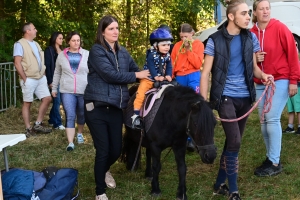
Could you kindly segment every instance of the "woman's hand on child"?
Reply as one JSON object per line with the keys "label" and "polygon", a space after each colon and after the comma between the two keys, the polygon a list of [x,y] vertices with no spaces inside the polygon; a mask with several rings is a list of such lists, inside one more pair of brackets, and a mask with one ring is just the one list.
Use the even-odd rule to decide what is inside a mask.
{"label": "woman's hand on child", "polygon": [[150,76],[150,74],[149,70],[143,70],[139,72],[135,72],[136,78],[141,79],[149,79],[150,80],[148,76]]}

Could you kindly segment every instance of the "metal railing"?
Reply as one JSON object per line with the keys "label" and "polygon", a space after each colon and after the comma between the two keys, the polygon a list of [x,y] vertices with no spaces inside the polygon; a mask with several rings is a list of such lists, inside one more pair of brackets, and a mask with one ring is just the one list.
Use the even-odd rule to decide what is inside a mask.
{"label": "metal railing", "polygon": [[7,110],[8,108],[12,106],[16,106],[16,101],[17,96],[16,92],[17,84],[17,75],[15,67],[13,62],[8,62],[4,63],[0,63],[0,112]]}

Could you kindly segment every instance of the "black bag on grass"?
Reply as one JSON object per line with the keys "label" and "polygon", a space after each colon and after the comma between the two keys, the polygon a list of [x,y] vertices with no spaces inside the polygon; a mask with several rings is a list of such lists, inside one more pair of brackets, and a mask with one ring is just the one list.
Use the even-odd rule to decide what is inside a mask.
{"label": "black bag on grass", "polygon": [[79,191],[77,187],[77,190],[76,195],[73,195],[74,190],[77,185],[78,170],[71,168],[63,168],[59,169],[55,167],[47,167],[42,171],[47,179],[47,181],[45,185],[41,190],[37,191],[36,192],[36,196],[38,196],[40,200],[72,200],[77,198],[79,194]]}

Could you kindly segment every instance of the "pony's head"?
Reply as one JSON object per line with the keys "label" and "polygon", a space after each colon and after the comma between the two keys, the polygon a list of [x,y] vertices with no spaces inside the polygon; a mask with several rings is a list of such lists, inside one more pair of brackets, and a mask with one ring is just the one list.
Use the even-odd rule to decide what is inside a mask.
{"label": "pony's head", "polygon": [[209,107],[208,103],[202,98],[198,101],[192,104],[190,112],[188,116],[187,133],[192,140],[201,158],[202,162],[209,164],[213,163],[217,155],[217,150],[214,144],[214,129],[216,124],[216,120],[211,108]]}

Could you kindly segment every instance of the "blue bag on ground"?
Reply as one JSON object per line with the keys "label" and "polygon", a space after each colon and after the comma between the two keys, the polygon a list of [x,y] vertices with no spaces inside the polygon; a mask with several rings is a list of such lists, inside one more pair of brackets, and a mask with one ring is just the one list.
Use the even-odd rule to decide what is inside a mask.
{"label": "blue bag on ground", "polygon": [[12,169],[7,172],[3,174],[2,179],[3,195],[5,200],[30,200],[33,192],[34,186],[34,175],[33,171],[18,169]]}
{"label": "blue bag on ground", "polygon": [[74,189],[77,184],[78,171],[76,169],[70,168],[61,168],[63,169],[58,169],[54,176],[53,176],[48,179],[46,184],[44,188],[36,193],[40,200],[70,200],[74,199],[78,196],[79,192],[79,190],[73,198],[73,193]]}

